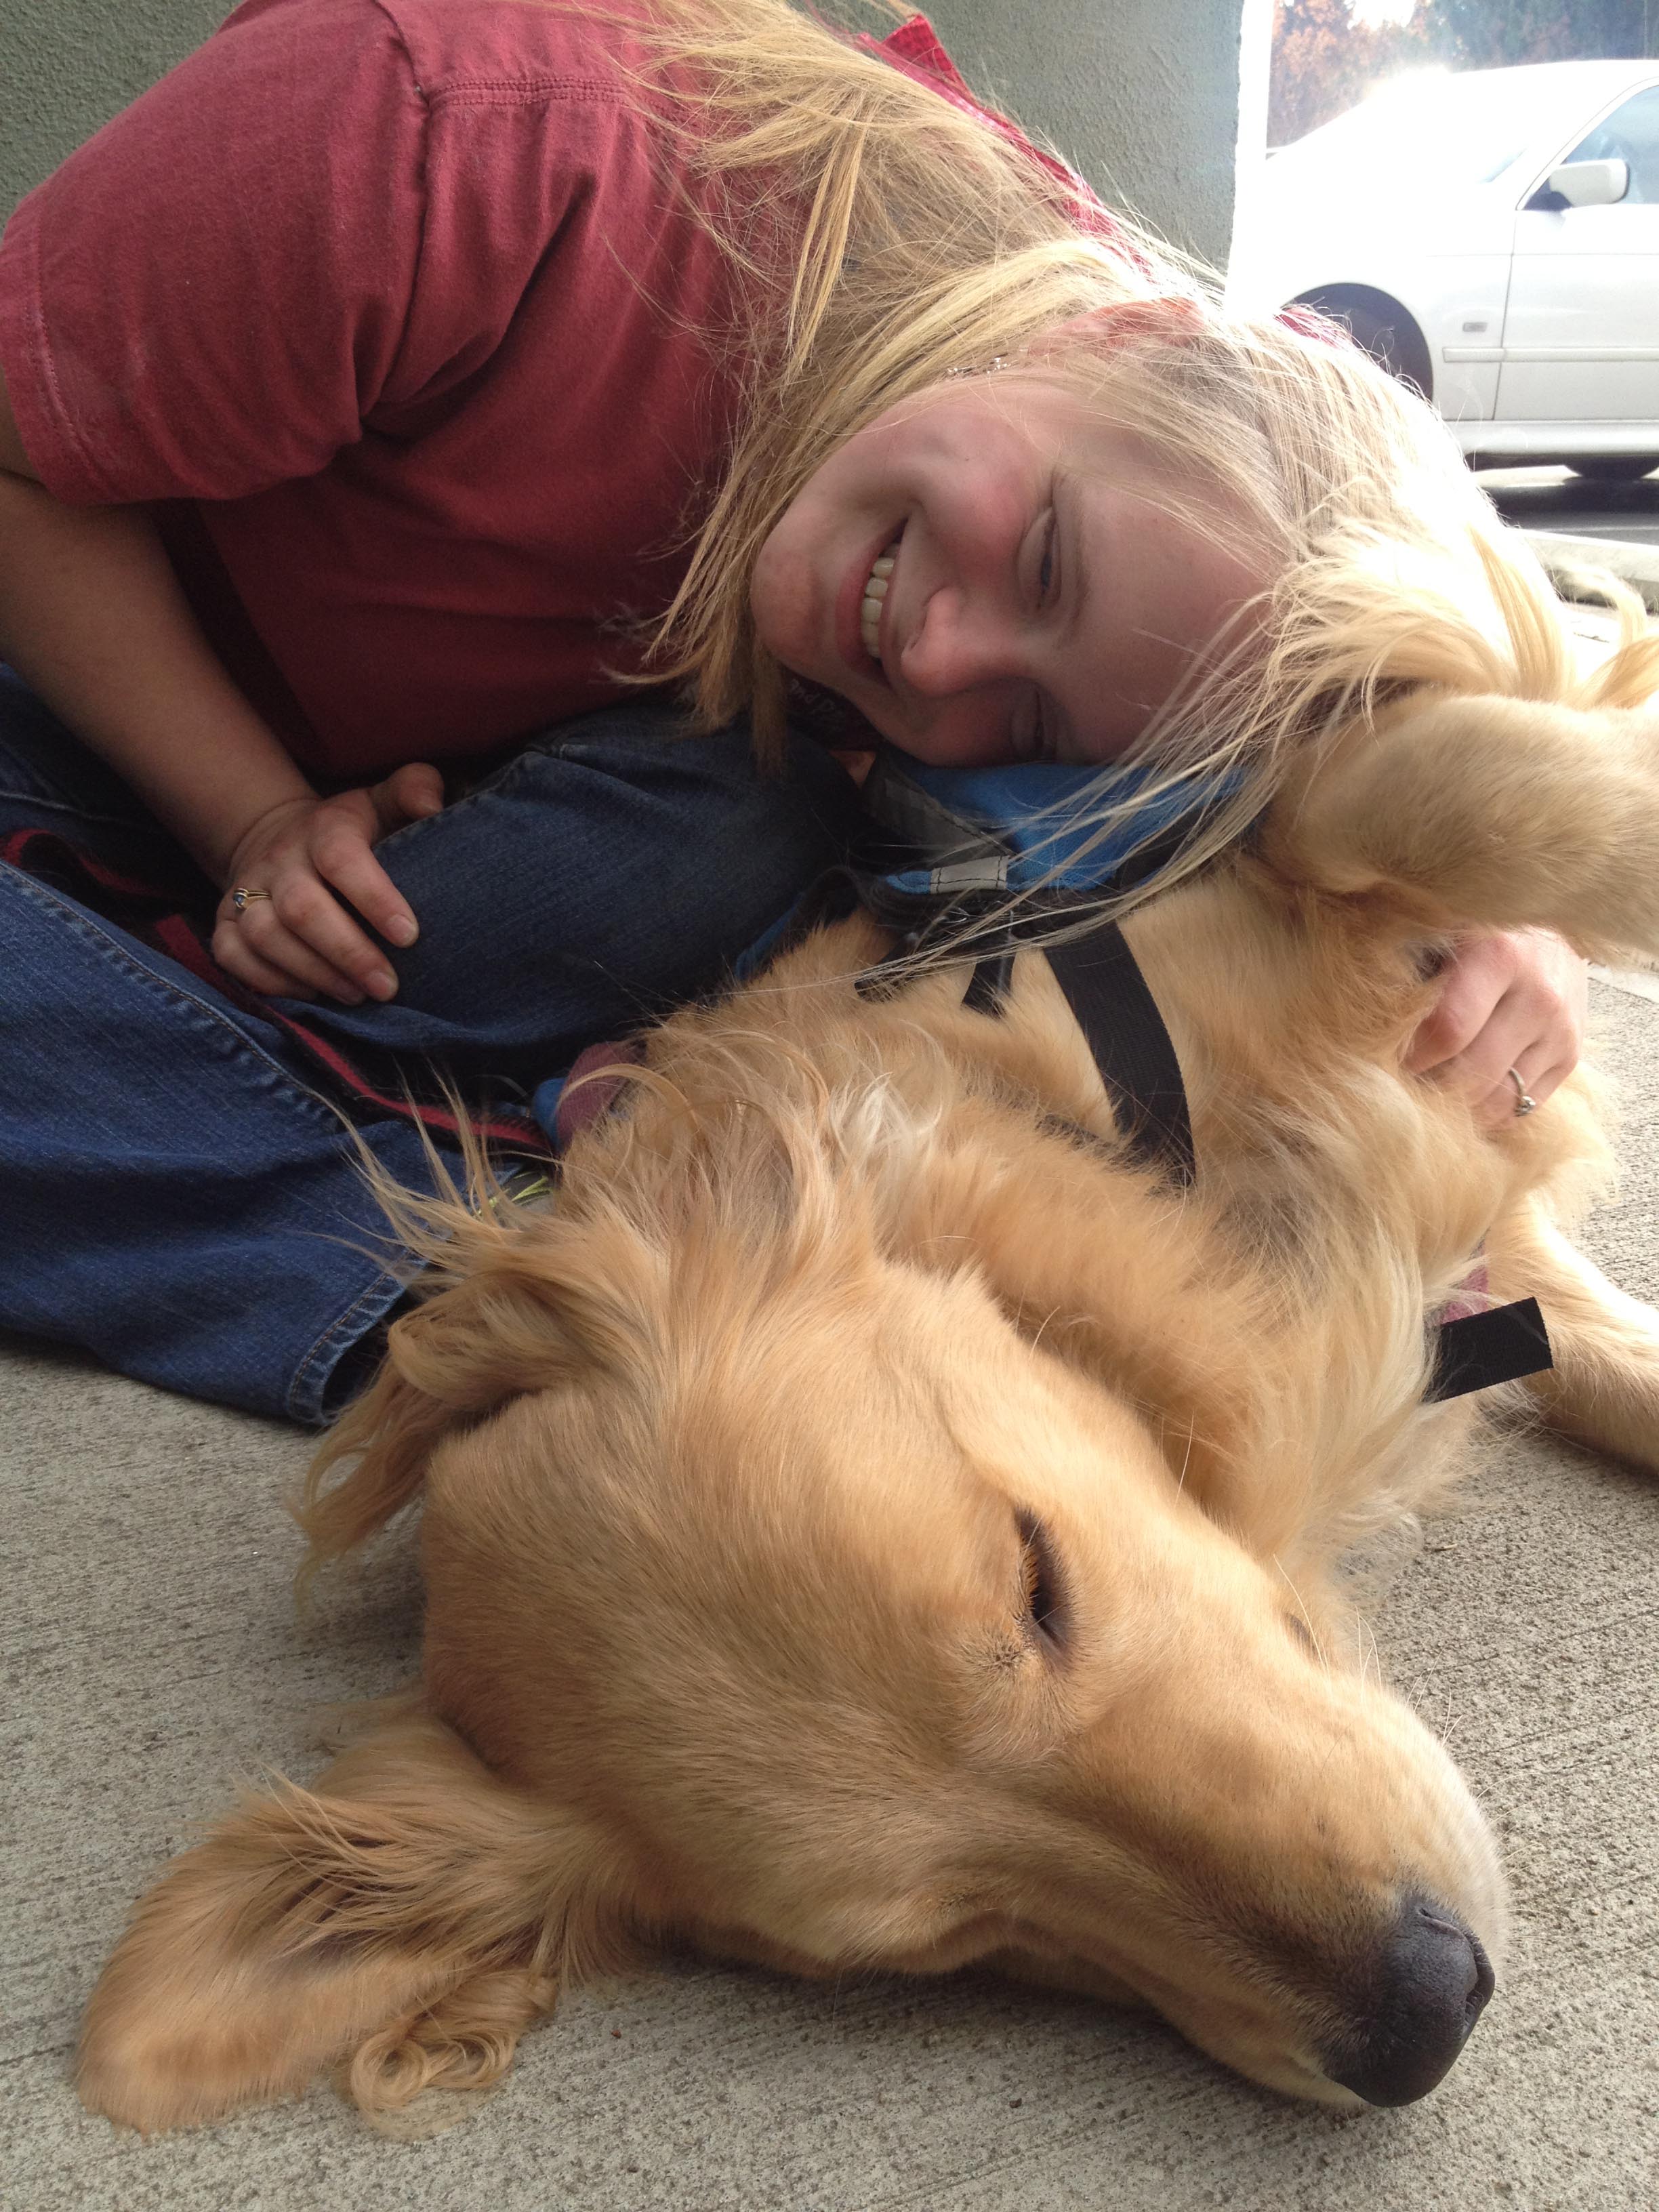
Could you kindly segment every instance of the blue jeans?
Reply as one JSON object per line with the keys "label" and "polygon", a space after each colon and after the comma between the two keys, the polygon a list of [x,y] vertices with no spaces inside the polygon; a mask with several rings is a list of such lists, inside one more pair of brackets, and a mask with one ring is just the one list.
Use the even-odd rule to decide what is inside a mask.
{"label": "blue jeans", "polygon": [[[315,1423],[331,1418],[364,1378],[381,1324],[404,1283],[337,1115],[316,1092],[317,1067],[285,1030],[118,926],[55,880],[0,865],[0,1326],[88,1347],[122,1373],[252,1411]],[[754,773],[744,728],[688,738],[669,709],[642,702],[586,716],[544,732],[444,812],[396,832],[376,850],[422,925],[416,947],[392,956],[401,988],[391,1005],[291,1008],[403,1091],[441,1071],[468,1094],[522,1092],[566,1067],[580,1050],[710,988],[814,877],[847,854],[862,826],[853,785],[827,753],[801,740],[776,780]],[[0,836],[45,829],[125,875],[170,885],[205,915],[217,896],[120,781],[84,750],[11,672],[0,668]],[[359,1138],[398,1182],[424,1192],[432,1181],[420,1133],[405,1118],[356,1112]]]}

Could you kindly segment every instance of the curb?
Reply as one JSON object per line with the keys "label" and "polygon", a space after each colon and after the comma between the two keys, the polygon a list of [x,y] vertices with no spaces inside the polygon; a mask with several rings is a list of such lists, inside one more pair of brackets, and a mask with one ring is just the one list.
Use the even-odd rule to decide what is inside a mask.
{"label": "curb", "polygon": [[1595,599],[1592,572],[1610,573],[1636,590],[1650,612],[1659,613],[1659,546],[1530,530],[1523,532],[1562,597],[1570,599]]}

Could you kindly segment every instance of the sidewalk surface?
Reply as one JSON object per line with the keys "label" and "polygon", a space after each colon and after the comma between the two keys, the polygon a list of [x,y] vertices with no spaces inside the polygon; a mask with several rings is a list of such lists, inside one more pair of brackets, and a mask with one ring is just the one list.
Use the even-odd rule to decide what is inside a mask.
{"label": "sidewalk surface", "polygon": [[[1424,2212],[1644,2210],[1659,2202],[1659,1947],[1656,1947],[1659,1494],[1646,1479],[1536,1435],[1504,1437],[1457,1516],[1434,1527],[1377,1620],[1383,1663],[1458,1756],[1503,1839],[1516,1899],[1517,1936],[1504,1984],[1448,2082],[1419,2106],[1343,2120],[1249,2087],[1148,2021],[982,1979],[817,1986],[688,1964],[573,2000],[526,2041],[504,2087],[435,2139],[392,2142],[372,2133],[330,2092],[147,2144],[83,2113],[66,2078],[77,2012],[135,1895],[239,1773],[314,1771],[307,1709],[397,1686],[416,1660],[418,1601],[405,1550],[332,1591],[315,1621],[296,1626],[287,1592],[297,1544],[278,1503],[307,1456],[299,1435],[149,1391],[74,1360],[12,1344],[0,1347],[0,1495],[9,1568],[4,1772],[9,1799],[0,2118],[0,2203],[19,2212],[375,2212],[395,2204],[450,2212],[1045,2212],[1096,2206],[1118,2212]],[[1659,1297],[1659,1004],[1613,985],[1594,987],[1599,1054],[1626,1097],[1626,1188],[1589,1242],[1626,1289]]]}
{"label": "sidewalk surface", "polygon": [[1568,601],[1597,594],[1598,572],[1608,572],[1632,588],[1650,612],[1659,611],[1659,546],[1589,535],[1559,534],[1530,528],[1525,533],[1559,593]]}

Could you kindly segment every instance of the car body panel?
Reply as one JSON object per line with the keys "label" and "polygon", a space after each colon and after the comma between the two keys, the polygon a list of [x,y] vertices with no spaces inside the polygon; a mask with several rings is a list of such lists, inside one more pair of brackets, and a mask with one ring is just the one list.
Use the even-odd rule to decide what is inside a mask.
{"label": "car body panel", "polygon": [[1285,149],[1243,182],[1228,299],[1244,312],[1267,312],[1301,299],[1403,308],[1426,343],[1436,404],[1465,451],[1543,457],[1659,452],[1659,201],[1544,210],[1527,206],[1554,167],[1614,151],[1602,128],[1638,94],[1650,90],[1659,104],[1659,61],[1550,64],[1407,82]]}
{"label": "car body panel", "polygon": [[[1568,415],[1606,422],[1659,416],[1659,76],[1613,101],[1564,157],[1569,161],[1614,155],[1630,164],[1630,188],[1621,203],[1546,210],[1525,206],[1517,213],[1515,254],[1497,406],[1500,416],[1522,420],[1555,419]],[[1632,117],[1637,119],[1638,143],[1626,142]]]}

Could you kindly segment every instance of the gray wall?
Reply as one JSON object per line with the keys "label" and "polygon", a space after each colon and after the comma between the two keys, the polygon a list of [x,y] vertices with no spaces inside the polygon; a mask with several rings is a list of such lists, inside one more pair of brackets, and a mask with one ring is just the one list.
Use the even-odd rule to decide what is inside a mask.
{"label": "gray wall", "polygon": [[[1231,230],[1237,117],[1240,0],[934,0],[927,10],[972,81],[1053,141],[1109,199],[1130,205],[1172,239],[1218,260],[1224,256]],[[228,9],[228,0],[0,0],[0,212],[9,209],[72,148],[207,35]]]}
{"label": "gray wall", "polygon": [[203,40],[230,9],[232,0],[0,0],[0,215],[4,213],[74,148]]}
{"label": "gray wall", "polygon": [[1241,0],[920,0],[975,88],[1045,135],[1109,202],[1131,209],[1173,241],[1220,264],[1231,240],[1239,114]]}

